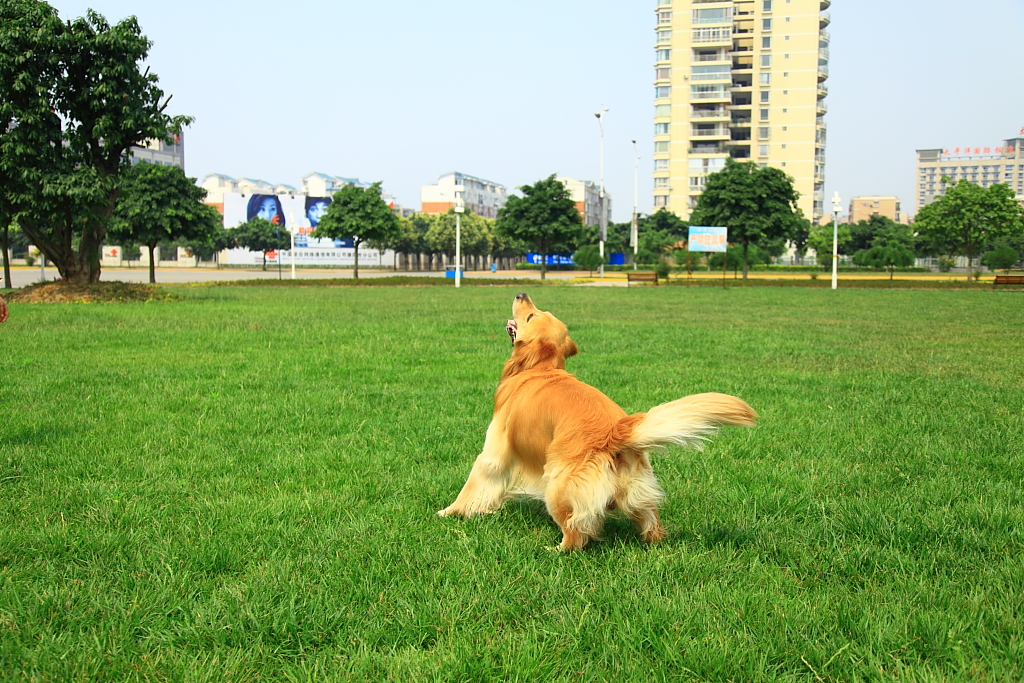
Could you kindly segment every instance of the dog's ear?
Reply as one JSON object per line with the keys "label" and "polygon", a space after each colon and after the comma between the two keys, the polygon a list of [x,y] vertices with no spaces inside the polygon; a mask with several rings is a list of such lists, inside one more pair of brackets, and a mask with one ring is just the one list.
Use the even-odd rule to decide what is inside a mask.
{"label": "dog's ear", "polygon": [[567,336],[566,337],[559,349],[563,358],[568,358],[578,354],[578,347],[572,339]]}

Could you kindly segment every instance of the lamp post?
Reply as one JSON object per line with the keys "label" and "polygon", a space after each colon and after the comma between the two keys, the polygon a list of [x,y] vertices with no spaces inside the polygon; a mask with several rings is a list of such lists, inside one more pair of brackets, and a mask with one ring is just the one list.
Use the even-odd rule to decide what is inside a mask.
{"label": "lamp post", "polygon": [[599,227],[600,231],[599,252],[602,259],[599,271],[600,277],[604,277],[604,266],[605,244],[607,232],[605,205],[604,170],[604,150],[603,115],[610,110],[602,106],[601,110],[594,114],[598,120],[600,129],[600,177],[599,200]]}
{"label": "lamp post", "polygon": [[456,218],[456,226],[455,287],[459,289],[461,277],[460,275],[461,267],[461,216],[464,211],[464,204],[460,190],[456,189],[455,194],[455,205],[454,210]]}
{"label": "lamp post", "polygon": [[638,215],[637,211],[638,201],[638,169],[639,155],[635,138],[632,142],[635,156],[634,163],[634,200],[631,224],[630,237],[630,245],[633,251],[634,270],[638,269],[636,261],[638,247]]}
{"label": "lamp post", "polygon": [[838,216],[841,209],[841,201],[838,191],[836,191],[832,200],[833,206],[833,225],[834,229],[833,242],[832,277],[832,290],[837,289],[838,244]]}
{"label": "lamp post", "polygon": [[288,221],[291,226],[290,235],[290,245],[291,267],[291,278],[292,280],[296,279],[295,260],[295,231],[297,228],[294,217],[294,214],[289,214]]}

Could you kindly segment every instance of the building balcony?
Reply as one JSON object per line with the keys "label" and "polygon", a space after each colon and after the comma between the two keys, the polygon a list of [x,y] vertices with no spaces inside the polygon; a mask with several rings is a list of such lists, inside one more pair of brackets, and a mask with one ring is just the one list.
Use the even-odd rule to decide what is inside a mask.
{"label": "building balcony", "polygon": [[831,4],[831,0],[821,0],[820,6],[820,10],[823,11],[827,10],[829,8]]}
{"label": "building balcony", "polygon": [[725,128],[710,130],[695,130],[691,131],[691,138],[695,138],[691,142],[691,144],[697,144],[699,137],[699,141],[710,140],[727,140],[731,134],[729,128]]}
{"label": "building balcony", "polygon": [[731,120],[729,125],[733,128],[751,127],[753,124],[752,118],[735,118]]}
{"label": "building balcony", "polygon": [[720,53],[712,55],[695,55],[692,60],[695,63],[718,62],[727,62],[732,59],[727,50]]}
{"label": "building balcony", "polygon": [[690,117],[692,119],[727,119],[730,117],[730,113],[724,108],[718,108],[714,109],[692,109]]}
{"label": "building balcony", "polygon": [[[826,102],[818,100],[816,107],[816,112],[818,116],[822,116],[827,113],[828,108]],[[823,121],[821,125],[824,125]]]}
{"label": "building balcony", "polygon": [[724,154],[725,150],[721,143],[717,143],[711,144],[703,143],[689,148],[688,153],[691,155],[703,155]]}
{"label": "building balcony", "polygon": [[752,72],[753,68],[753,63],[742,63],[733,61],[732,66],[732,73],[734,74]]}
{"label": "building balcony", "polygon": [[826,163],[824,154],[816,154],[814,157],[815,163],[823,165]]}
{"label": "building balcony", "polygon": [[816,119],[816,125],[817,129],[824,131],[827,129],[827,125],[824,119],[820,117],[822,115],[818,115],[820,116]]}
{"label": "building balcony", "polygon": [[817,98],[820,99],[827,97],[828,93],[828,87],[824,85],[819,83],[817,87]]}
{"label": "building balcony", "polygon": [[731,94],[727,91],[713,92],[703,92],[695,93],[691,92],[690,101],[696,101],[712,103],[713,102],[727,102],[731,101]]}
{"label": "building balcony", "polygon": [[732,47],[732,30],[728,27],[724,28],[714,28],[694,29],[692,33],[691,42],[694,45],[700,45],[709,47],[720,46]]}
{"label": "building balcony", "polygon": [[819,54],[819,59],[823,59],[827,61],[829,58],[829,49],[826,47],[819,47],[818,56]]}
{"label": "building balcony", "polygon": [[830,24],[830,13],[826,11],[827,12],[822,12],[819,16],[819,28],[823,29]]}
{"label": "building balcony", "polygon": [[830,32],[823,30],[819,30],[819,43],[823,43],[830,44]]}
{"label": "building balcony", "polygon": [[819,83],[825,80],[827,80],[828,76],[828,65],[818,65],[818,73],[817,75]]}

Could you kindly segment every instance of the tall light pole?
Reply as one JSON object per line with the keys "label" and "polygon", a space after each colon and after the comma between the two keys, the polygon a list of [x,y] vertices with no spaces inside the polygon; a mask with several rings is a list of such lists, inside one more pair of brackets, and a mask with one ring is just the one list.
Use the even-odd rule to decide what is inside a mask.
{"label": "tall light pole", "polygon": [[832,290],[837,289],[838,244],[838,216],[841,209],[841,201],[838,191],[836,191],[832,200],[833,205],[834,229],[832,269]]}
{"label": "tall light pole", "polygon": [[602,106],[601,110],[594,114],[598,120],[600,129],[600,177],[599,200],[599,226],[600,232],[599,251],[602,261],[600,268],[600,277],[604,277],[604,266],[605,244],[607,236],[607,227],[605,205],[604,168],[604,150],[603,115],[610,110]]}
{"label": "tall light pole", "polygon": [[638,248],[638,214],[637,210],[638,204],[638,169],[639,155],[635,138],[632,142],[635,156],[634,163],[634,200],[631,224],[630,239],[630,245],[633,250],[634,271],[637,267],[636,259]]}
{"label": "tall light pole", "polygon": [[460,289],[461,272],[461,224],[460,220],[461,216],[464,211],[464,203],[461,195],[461,191],[455,189],[455,203],[454,210],[456,218],[456,226],[455,287]]}

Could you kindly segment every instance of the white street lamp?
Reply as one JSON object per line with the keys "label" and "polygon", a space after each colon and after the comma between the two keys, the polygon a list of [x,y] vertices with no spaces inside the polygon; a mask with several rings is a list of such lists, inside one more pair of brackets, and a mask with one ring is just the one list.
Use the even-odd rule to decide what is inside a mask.
{"label": "white street lamp", "polygon": [[633,250],[634,271],[637,269],[637,265],[636,260],[638,248],[638,214],[637,210],[638,204],[638,163],[640,158],[635,139],[632,141],[635,156],[634,163],[634,201],[631,224],[630,239],[630,245]]}
{"label": "white street lamp", "polygon": [[600,130],[600,177],[599,200],[599,226],[600,232],[599,251],[602,261],[599,271],[600,277],[604,277],[604,267],[605,243],[607,236],[607,229],[605,205],[604,168],[604,150],[603,115],[610,110],[602,106],[601,110],[593,115],[598,119]]}
{"label": "white street lamp", "polygon": [[456,228],[455,283],[456,288],[460,288],[461,272],[461,224],[460,220],[461,216],[464,211],[464,204],[461,191],[456,188],[455,195],[455,203],[454,210],[456,217]]}
{"label": "white street lamp", "polygon": [[832,269],[832,290],[837,289],[838,244],[838,216],[841,210],[841,201],[838,191],[836,191],[832,200],[833,206],[833,224],[834,229]]}

